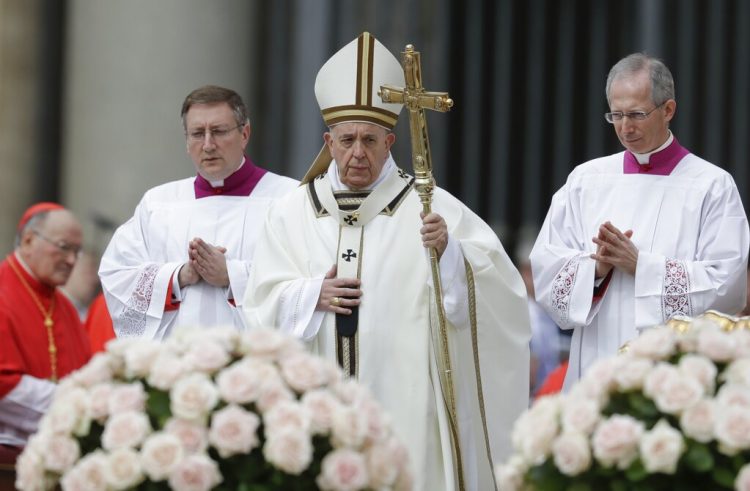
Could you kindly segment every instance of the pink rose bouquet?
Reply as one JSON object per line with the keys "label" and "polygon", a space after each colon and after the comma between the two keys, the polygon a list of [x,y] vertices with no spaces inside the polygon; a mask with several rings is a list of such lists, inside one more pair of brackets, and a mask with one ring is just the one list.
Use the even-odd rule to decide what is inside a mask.
{"label": "pink rose bouquet", "polygon": [[61,486],[63,491],[88,490],[267,490],[274,489],[309,490],[410,489],[412,483],[405,446],[394,437],[387,417],[368,392],[354,382],[344,380],[338,368],[306,352],[300,343],[275,331],[262,330],[239,333],[227,327],[204,330],[181,330],[162,343],[131,339],[114,340],[81,369],[60,382],[53,403],[17,461],[17,488],[24,491],[46,490]]}
{"label": "pink rose bouquet", "polygon": [[656,491],[677,489],[750,491],[750,318],[737,319],[711,311],[695,319],[672,319],[667,324],[646,330],[622,349],[618,356],[597,361],[568,393],[541,398],[516,421],[512,436],[514,453],[509,460],[496,467],[496,477],[501,491],[628,490]]}

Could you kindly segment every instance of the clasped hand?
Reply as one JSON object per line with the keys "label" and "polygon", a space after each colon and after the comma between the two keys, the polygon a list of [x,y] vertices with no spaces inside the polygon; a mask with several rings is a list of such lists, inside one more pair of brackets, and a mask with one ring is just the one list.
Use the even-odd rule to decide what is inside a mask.
{"label": "clasped hand", "polygon": [[622,232],[608,221],[600,226],[598,236],[592,239],[597,246],[596,252],[589,257],[596,260],[596,278],[600,278],[606,276],[614,267],[631,275],[635,275],[639,251],[631,240],[633,233],[632,229]]}
{"label": "clasped hand", "polygon": [[194,284],[203,280],[215,287],[225,287],[229,285],[229,280],[225,256],[226,248],[219,246],[215,246],[206,242],[199,238],[196,238],[190,241],[188,250],[189,258],[188,262],[184,264],[180,270],[178,279],[181,287]]}
{"label": "clasped hand", "polygon": [[319,296],[318,302],[316,306],[316,310],[329,311],[339,314],[350,315],[352,312],[351,307],[358,306],[361,301],[362,292],[360,288],[361,282],[358,278],[336,278],[337,266],[335,264],[325,275]]}
{"label": "clasped hand", "polygon": [[442,216],[434,212],[426,215],[422,212],[420,215],[423,225],[420,230],[424,247],[428,248],[436,248],[439,260],[446,248],[448,243],[448,232],[447,225]]}

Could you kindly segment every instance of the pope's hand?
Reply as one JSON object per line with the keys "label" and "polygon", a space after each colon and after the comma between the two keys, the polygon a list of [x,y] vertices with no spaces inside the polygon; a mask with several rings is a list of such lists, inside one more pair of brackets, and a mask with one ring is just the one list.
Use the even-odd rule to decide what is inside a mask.
{"label": "pope's hand", "polygon": [[596,277],[598,278],[606,275],[613,267],[631,275],[635,275],[639,251],[631,240],[633,233],[632,229],[622,232],[608,221],[600,226],[598,236],[592,239],[597,246],[597,251],[589,257],[596,260]]}
{"label": "pope's hand", "polygon": [[225,287],[229,285],[229,279],[227,270],[225,253],[227,248],[212,245],[199,238],[194,238],[189,245],[189,250],[190,264],[207,283],[217,287]]}
{"label": "pope's hand", "polygon": [[317,303],[316,310],[328,311],[340,314],[348,315],[352,313],[351,308],[360,304],[362,292],[359,288],[361,281],[355,278],[336,278],[337,266],[335,264],[325,275]]}
{"label": "pope's hand", "polygon": [[420,231],[424,247],[429,248],[436,248],[439,260],[446,248],[448,243],[448,231],[446,221],[438,214],[433,212],[425,216],[423,212],[420,214],[423,225]]}

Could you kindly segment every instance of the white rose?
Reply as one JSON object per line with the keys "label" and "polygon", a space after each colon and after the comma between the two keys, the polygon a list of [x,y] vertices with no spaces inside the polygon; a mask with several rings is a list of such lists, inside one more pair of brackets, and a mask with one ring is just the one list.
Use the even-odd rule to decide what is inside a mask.
{"label": "white rose", "polygon": [[703,356],[692,354],[686,354],[679,359],[678,368],[683,374],[689,375],[699,381],[704,388],[705,394],[713,394],[716,382],[717,369],[713,362]]}
{"label": "white rose", "polygon": [[151,432],[151,428],[149,419],[147,415],[141,412],[130,411],[116,414],[110,417],[106,423],[104,429],[101,439],[102,447],[107,450],[128,447],[133,448],[138,446]]}
{"label": "white rose", "polygon": [[276,431],[285,430],[298,431],[308,433],[310,428],[310,417],[306,410],[300,403],[293,401],[281,401],[270,409],[263,415],[266,436],[272,434]]}
{"label": "white rose", "polygon": [[178,380],[172,388],[170,392],[170,407],[173,415],[186,419],[199,419],[204,417],[214,408],[218,401],[218,393],[217,389],[208,376],[202,373],[192,373]]}
{"label": "white rose", "polygon": [[217,464],[206,455],[201,454],[189,455],[179,463],[172,471],[169,476],[168,482],[172,489],[183,491],[207,491],[211,489],[222,482],[222,477]]}
{"label": "white rose", "polygon": [[147,395],[141,382],[136,381],[132,383],[113,385],[108,402],[108,410],[111,415],[123,412],[128,412],[132,411],[139,412],[144,411]]}
{"label": "white rose", "polygon": [[741,329],[739,330],[735,330],[730,333],[730,337],[731,337],[735,345],[735,356],[738,358],[750,358],[750,331],[746,329]]}
{"label": "white rose", "polygon": [[15,484],[16,488],[22,491],[37,491],[47,489],[45,482],[45,471],[42,456],[34,450],[27,447],[18,457],[15,465],[16,475],[16,479]]}
{"label": "white rose", "polygon": [[719,406],[715,426],[715,433],[719,446],[720,451],[728,455],[733,455],[740,451],[750,448],[750,412],[747,408],[739,406]]}
{"label": "white rose", "polygon": [[323,360],[305,352],[299,352],[279,360],[282,375],[289,386],[298,393],[303,393],[309,390],[321,387],[327,385],[330,381],[329,377],[331,373],[327,364]]}
{"label": "white rose", "polygon": [[627,415],[613,415],[609,419],[602,421],[594,432],[592,439],[592,445],[595,458],[606,468],[616,464],[621,470],[627,468],[637,456],[638,444],[644,431],[643,423]]}
{"label": "white rose", "polygon": [[103,452],[97,450],[85,456],[67,473],[63,477],[61,481],[61,486],[64,491],[107,491],[106,473],[105,469],[107,460]]}
{"label": "white rose", "polygon": [[109,399],[113,387],[111,383],[101,383],[94,386],[90,389],[90,412],[91,418],[101,423],[103,423],[109,415]]}
{"label": "white rose", "polygon": [[358,411],[364,415],[367,422],[367,431],[365,443],[370,444],[383,440],[390,434],[390,419],[383,411],[379,404],[372,398],[368,397],[360,400],[353,407]]}
{"label": "white rose", "polygon": [[347,379],[345,380],[340,380],[332,385],[330,389],[333,394],[338,397],[341,402],[350,405],[363,398],[367,398],[371,396],[367,388],[351,379]]}
{"label": "white rose", "polygon": [[642,437],[639,446],[640,456],[646,470],[651,473],[659,473],[674,474],[679,460],[685,449],[685,443],[681,433],[677,430],[671,427],[668,422],[664,420],[660,420],[651,430],[646,432]]}
{"label": "white rose", "polygon": [[640,335],[629,343],[629,349],[628,353],[637,356],[648,358],[654,360],[664,360],[674,354],[676,346],[676,335],[674,331],[667,327],[656,327],[643,330]]}
{"label": "white rose", "polygon": [[256,414],[249,412],[237,405],[229,405],[212,414],[208,437],[209,441],[223,459],[238,454],[248,454],[254,448],[258,446],[259,440],[256,432],[260,424],[260,419]]}
{"label": "white rose", "polygon": [[78,370],[72,373],[69,377],[73,379],[75,382],[83,387],[87,388],[97,384],[111,381],[114,375],[112,366],[114,362],[108,353],[95,353],[92,357],[86,364]]}
{"label": "white rose", "polygon": [[614,376],[620,368],[621,364],[623,363],[621,357],[609,357],[607,358],[602,358],[596,361],[588,368],[583,376],[583,379],[596,384],[600,386],[602,391],[608,391],[614,387],[615,383]]}
{"label": "white rose", "polygon": [[559,415],[560,405],[556,396],[549,396],[538,400],[535,404],[516,421],[512,433],[512,441],[514,446],[528,462],[535,465],[540,464],[550,455],[552,444],[559,431]]}
{"label": "white rose", "polygon": [[337,449],[325,456],[322,462],[321,473],[316,481],[319,487],[324,490],[357,490],[367,488],[369,480],[366,464],[362,455],[350,449]]}
{"label": "white rose", "polygon": [[256,404],[259,410],[264,413],[270,410],[276,405],[282,402],[297,400],[292,391],[281,381],[278,381],[271,381],[263,384]]}
{"label": "white rose", "polygon": [[566,432],[559,436],[552,445],[552,455],[557,469],[563,474],[570,476],[575,476],[589,469],[592,459],[587,436],[581,433],[575,432]]}
{"label": "white rose", "polygon": [[527,468],[522,458],[517,455],[513,455],[506,463],[495,466],[495,476],[499,490],[506,491],[521,491],[523,488],[524,478]]}
{"label": "white rose", "polygon": [[193,344],[185,355],[185,359],[189,367],[204,373],[211,374],[226,366],[231,359],[230,353],[217,341],[210,339],[201,339],[200,341]]}
{"label": "white rose", "polygon": [[46,421],[40,422],[43,428],[48,429],[54,433],[69,434],[73,434],[77,436],[82,436],[88,434],[91,422],[90,397],[86,389],[75,387],[68,390],[59,396],[57,394],[45,418]]}
{"label": "white rose", "polygon": [[716,409],[714,401],[706,399],[702,399],[695,404],[684,411],[680,417],[680,425],[685,435],[699,442],[706,443],[712,440],[714,436],[714,429]]}
{"label": "white rose", "polygon": [[750,387],[750,358],[739,358],[730,363],[723,372],[721,378],[725,381],[729,383],[741,385],[748,387]]}
{"label": "white rose", "polygon": [[645,395],[653,399],[661,392],[664,390],[664,386],[668,380],[672,379],[680,375],[679,370],[672,364],[664,362],[659,362],[646,377],[643,386],[643,391]]}
{"label": "white rose", "polygon": [[565,431],[579,432],[587,435],[591,434],[599,421],[600,415],[598,404],[594,400],[571,396],[565,402],[561,416],[561,422],[562,426]]}
{"label": "white rose", "polygon": [[188,365],[180,356],[170,350],[165,349],[160,352],[158,356],[153,362],[151,366],[151,370],[147,377],[147,383],[151,386],[164,391],[168,391],[175,383],[179,379],[188,372]]}
{"label": "white rose", "polygon": [[399,452],[397,449],[399,444],[394,437],[386,441],[370,446],[365,453],[365,458],[367,466],[368,474],[371,478],[369,485],[372,489],[390,489],[395,482],[398,475],[399,463],[396,457]]}
{"label": "white rose", "polygon": [[334,412],[333,419],[331,441],[334,447],[346,447],[357,448],[363,444],[368,433],[368,425],[367,416],[353,407],[341,406]]}
{"label": "white rose", "polygon": [[332,427],[333,416],[335,412],[340,406],[338,400],[328,390],[318,389],[306,393],[302,396],[301,403],[310,417],[310,429],[313,434],[326,434]]}
{"label": "white rose", "polygon": [[142,482],[144,478],[138,452],[128,448],[121,448],[113,451],[108,455],[104,469],[105,478],[108,484],[115,490],[124,490],[133,488]]}
{"label": "white rose", "polygon": [[312,461],[313,455],[313,448],[310,435],[296,430],[280,430],[270,435],[266,435],[266,439],[263,449],[263,454],[266,460],[277,468],[289,474],[297,475],[306,470]]}
{"label": "white rose", "polygon": [[216,382],[221,398],[229,403],[244,404],[255,402],[260,396],[264,384],[271,383],[280,383],[281,377],[275,366],[267,361],[248,358],[244,358],[221,371],[216,378]]}
{"label": "white rose", "polygon": [[241,333],[238,350],[242,353],[269,360],[282,359],[289,353],[305,351],[298,341],[275,330],[269,329],[255,329]]}
{"label": "white rose", "polygon": [[162,432],[158,432],[148,437],[145,441],[141,449],[141,465],[146,475],[153,481],[160,481],[166,479],[172,471],[183,459],[184,455],[184,451],[180,441],[175,435]]}
{"label": "white rose", "polygon": [[77,440],[69,436],[57,435],[52,435],[47,441],[47,445],[44,451],[44,464],[47,469],[58,474],[62,474],[72,467],[78,459],[80,455],[80,449]]}
{"label": "white rose", "polygon": [[697,351],[698,347],[698,330],[694,327],[689,330],[680,334],[677,338],[677,346],[680,352],[685,353],[693,353]]}
{"label": "white rose", "polygon": [[170,418],[164,426],[164,431],[175,436],[180,440],[185,451],[189,453],[200,453],[205,452],[208,446],[208,431],[203,424],[194,421],[177,418]]}
{"label": "white rose", "polygon": [[726,383],[719,389],[715,400],[720,404],[726,406],[738,406],[746,409],[750,409],[750,387],[733,383]]}
{"label": "white rose", "polygon": [[698,334],[698,344],[697,351],[715,362],[728,362],[735,356],[735,347],[732,339],[728,333],[715,329],[703,329]]}
{"label": "white rose", "polygon": [[614,379],[618,388],[623,391],[628,391],[642,388],[645,379],[647,375],[653,367],[653,361],[648,358],[644,358],[626,355],[622,357],[623,364],[621,368],[614,373]]}
{"label": "white rose", "polygon": [[683,411],[699,401],[704,396],[704,388],[698,380],[691,376],[686,375],[682,373],[667,378],[662,387],[662,390],[655,394],[653,398],[655,403],[659,410],[669,414],[679,414]]}
{"label": "white rose", "polygon": [[734,489],[737,491],[750,491],[750,464],[746,464],[742,467],[741,467],[737,475],[734,485]]}
{"label": "white rose", "polygon": [[124,352],[124,357],[125,367],[124,371],[126,379],[142,378],[148,375],[155,360],[161,352],[163,348],[161,344],[150,340],[139,339]]}
{"label": "white rose", "polygon": [[600,409],[606,406],[609,400],[609,387],[592,378],[584,378],[575,383],[568,393],[568,397],[572,398],[589,399],[595,402]]}

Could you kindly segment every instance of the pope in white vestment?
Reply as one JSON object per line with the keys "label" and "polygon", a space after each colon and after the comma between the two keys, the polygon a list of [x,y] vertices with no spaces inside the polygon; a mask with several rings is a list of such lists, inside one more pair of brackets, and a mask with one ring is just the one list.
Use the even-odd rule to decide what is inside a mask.
{"label": "pope in white vestment", "polygon": [[[495,489],[492,465],[510,456],[510,426],[528,404],[529,347],[530,332],[524,284],[490,227],[453,196],[438,187],[435,191],[432,214],[420,219],[422,207],[413,185],[413,177],[398,167],[387,151],[395,136],[387,132],[397,120],[399,105],[381,104],[376,94],[380,84],[403,85],[403,72],[396,58],[366,32],[323,65],[316,82],[316,95],[331,132],[326,134],[326,146],[308,175],[313,180],[273,204],[257,244],[253,270],[244,307],[250,327],[275,327],[307,341],[313,351],[339,363],[348,374],[370,389],[391,417],[395,430],[408,447],[416,490],[454,490],[458,481],[471,490]],[[420,231],[431,227],[431,215],[446,227],[447,243],[440,260],[455,397],[457,402],[458,457],[451,442],[451,429],[441,388],[433,336],[437,328],[430,264]],[[358,298],[327,297],[327,282],[344,281],[341,277],[357,278],[348,288],[362,295]],[[352,185],[368,165],[376,171],[364,186]],[[355,79],[354,70],[370,59],[370,74]],[[354,88],[370,87],[369,100],[355,100]],[[348,112],[342,116],[336,109],[346,106]],[[380,148],[384,136],[389,145]]]}
{"label": "pope in white vestment", "polygon": [[[745,303],[749,236],[747,219],[735,182],[726,171],[692,154],[678,143],[666,126],[674,113],[674,90],[670,75],[657,78],[670,81],[671,91],[652,91],[651,68],[669,71],[659,62],[641,55],[631,55],[612,69],[607,94],[613,112],[607,114],[627,151],[586,162],[573,170],[564,186],[553,196],[549,211],[530,257],[537,300],[563,329],[574,329],[568,371],[565,383],[566,390],[598,358],[615,354],[622,345],[636,336],[640,330],[659,324],[677,315],[695,316],[709,309],[730,313],[738,312]],[[618,259],[607,258],[601,247],[616,249],[621,246],[635,252],[637,259],[630,270]],[[596,268],[611,264],[606,274],[599,275]]]}
{"label": "pope in white vestment", "polygon": [[233,325],[239,329],[245,328],[241,305],[247,284],[256,239],[270,203],[298,185],[297,181],[267,171],[254,165],[243,153],[251,132],[244,105],[238,95],[228,89],[209,86],[191,92],[182,108],[189,153],[199,171],[197,176],[160,185],[146,192],[131,218],[116,231],[101,261],[100,275],[109,311],[117,337],[144,337],[150,339],[163,339],[178,325],[199,326]]}

